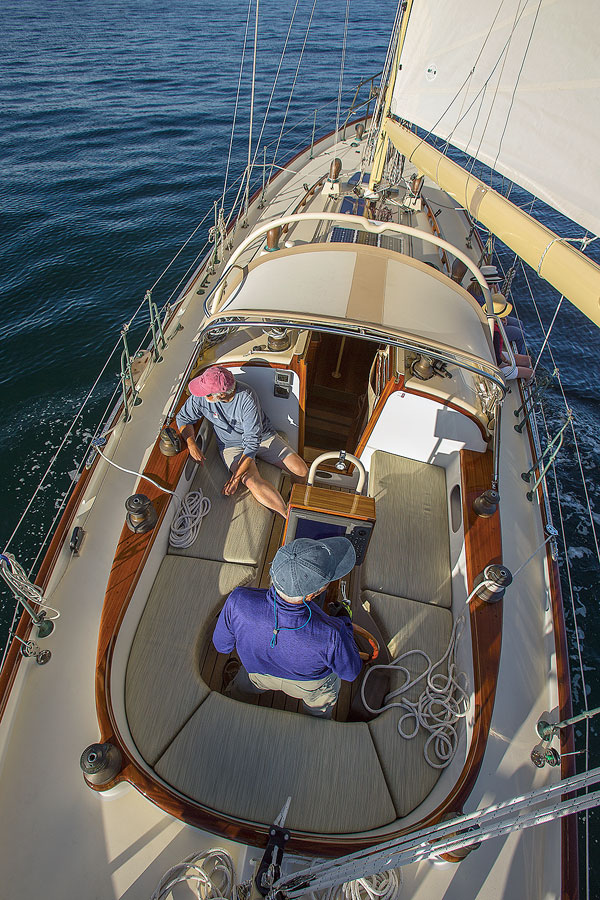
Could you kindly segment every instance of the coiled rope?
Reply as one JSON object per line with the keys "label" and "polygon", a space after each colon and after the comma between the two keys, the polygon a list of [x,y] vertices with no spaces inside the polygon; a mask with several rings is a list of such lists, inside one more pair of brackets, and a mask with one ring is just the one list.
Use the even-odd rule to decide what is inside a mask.
{"label": "coiled rope", "polygon": [[171,525],[169,542],[171,546],[183,549],[188,547],[195,541],[204,518],[211,509],[211,500],[204,496],[201,490],[189,492],[183,499],[174,491],[169,490],[144,474],[122,467],[107,457],[96,442],[95,448],[105,461],[122,472],[136,476],[147,481],[160,490],[174,497],[180,503]]}
{"label": "coiled rope", "polygon": [[[180,863],[170,868],[162,877],[150,900],[167,900],[177,884],[186,883],[194,890],[198,900],[247,900],[251,887],[251,882],[237,884],[232,857],[225,849],[214,849],[190,855]],[[402,874],[400,869],[391,869],[386,871],[354,880],[322,891],[316,891],[309,894],[314,900],[395,900],[399,897],[402,885]]]}
{"label": "coiled rope", "polygon": [[27,576],[26,572],[11,553],[0,554],[0,575],[9,587],[17,599],[22,598],[27,601],[37,604],[40,608],[55,613],[55,615],[48,615],[46,619],[56,619],[60,618],[60,612],[46,603],[41,588],[30,581]]}
{"label": "coiled rope", "polygon": [[354,880],[325,890],[311,893],[314,900],[395,900],[400,894],[402,886],[402,874],[400,869],[390,869],[377,874]]}
{"label": "coiled rope", "polygon": [[[466,716],[470,705],[469,697],[466,691],[466,675],[458,671],[455,659],[456,648],[465,619],[461,616],[455,622],[447,649],[441,658],[434,664],[424,650],[410,650],[395,658],[390,664],[373,666],[367,671],[361,687],[361,699],[366,709],[373,714],[379,714],[394,707],[405,711],[398,721],[398,732],[406,739],[415,738],[420,728],[429,733],[424,748],[424,758],[432,768],[442,769],[448,766],[455,754],[458,744],[457,722]],[[365,695],[365,686],[370,675],[377,670],[388,670],[401,674],[405,682],[398,688],[388,693],[384,699],[384,705],[379,709],[374,709],[368,705]],[[407,666],[402,664],[407,658],[417,656],[423,657],[427,667],[421,674],[413,678]],[[404,695],[424,679],[427,683],[417,701],[410,700]],[[435,671],[447,660],[447,674]],[[405,731],[405,720],[413,720],[413,730]]]}
{"label": "coiled rope", "polygon": [[183,549],[194,543],[198,534],[204,518],[211,509],[211,502],[209,498],[204,496],[202,490],[196,490],[188,493],[181,503],[180,507],[171,524],[169,542],[172,547]]}
{"label": "coiled rope", "polygon": [[198,900],[237,900],[237,886],[233,861],[229,853],[222,849],[214,849],[190,855],[180,863],[169,869],[161,879],[157,887],[151,896],[151,900],[166,900],[176,885],[180,883],[185,883],[194,888]]}

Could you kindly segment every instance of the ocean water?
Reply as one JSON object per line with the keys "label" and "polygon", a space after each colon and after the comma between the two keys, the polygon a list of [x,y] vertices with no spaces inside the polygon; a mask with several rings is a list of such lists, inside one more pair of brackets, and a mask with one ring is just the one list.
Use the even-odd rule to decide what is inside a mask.
{"label": "ocean water", "polygon": [[[223,190],[248,6],[238,0],[172,0],[168,5],[152,0],[3,0],[0,10],[0,153],[2,188],[0,219],[0,375],[3,415],[0,431],[0,546],[5,545],[78,408],[117,341],[121,327]],[[598,582],[595,536],[599,517],[589,518],[587,502],[598,508],[598,330],[565,301],[553,333],[554,362],[546,352],[541,363],[551,371],[556,364],[576,424],[577,444],[569,435],[556,467],[568,543],[561,562],[569,629],[576,709],[600,704]],[[276,142],[284,116],[291,131],[281,142],[279,163],[310,142],[314,109],[319,109],[317,136],[335,125],[346,4],[301,0],[261,145]],[[76,469],[87,439],[114,391],[118,360],[113,361],[100,381],[96,398],[66,443],[56,471],[47,481],[9,549],[29,568]],[[351,0],[344,68],[344,98],[347,105],[359,81],[381,70],[397,5],[391,0]],[[261,0],[254,133],[260,129],[295,3],[291,0]],[[251,58],[247,56],[229,168],[229,185],[238,178],[246,161]],[[205,242],[210,218],[153,293],[159,305],[165,302]],[[525,305],[525,277],[518,271],[513,287],[531,347],[539,352],[544,336],[536,314]],[[534,286],[544,328],[550,324],[559,297],[545,285]],[[551,432],[564,418],[562,395],[555,383],[547,394]],[[538,205],[535,212],[562,235],[577,236],[580,231]],[[311,12],[314,16],[288,113],[288,101]],[[0,626],[5,636],[12,613],[12,603],[1,597]],[[592,858],[597,850],[598,831],[593,814],[589,840]],[[599,896],[598,875],[591,878],[591,896]],[[511,253],[501,250],[502,264],[511,265]],[[585,729],[577,730],[578,747],[584,747]],[[591,742],[597,744],[598,729],[591,724]],[[583,676],[579,670],[579,651],[584,657]],[[571,614],[571,590],[577,622]],[[595,749],[589,764],[599,762]]]}

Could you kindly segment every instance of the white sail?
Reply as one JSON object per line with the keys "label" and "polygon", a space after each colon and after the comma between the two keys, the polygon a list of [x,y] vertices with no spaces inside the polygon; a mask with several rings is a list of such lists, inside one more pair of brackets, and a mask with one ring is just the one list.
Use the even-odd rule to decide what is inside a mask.
{"label": "white sail", "polygon": [[392,100],[392,114],[408,120],[459,147],[514,181],[594,234],[600,234],[600,213],[593,199],[600,196],[600,168],[597,157],[600,134],[600,79],[597,64],[600,41],[597,5],[589,0],[499,0],[497,4],[475,0],[447,0],[442,4],[433,0],[414,0]]}

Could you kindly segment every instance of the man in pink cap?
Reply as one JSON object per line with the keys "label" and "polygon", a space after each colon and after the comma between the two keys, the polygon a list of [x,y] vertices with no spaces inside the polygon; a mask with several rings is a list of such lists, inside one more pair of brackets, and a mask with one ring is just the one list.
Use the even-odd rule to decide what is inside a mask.
{"label": "man in pink cap", "polygon": [[255,460],[256,456],[288,471],[295,481],[304,481],[308,473],[306,463],[278,434],[261,407],[257,394],[250,386],[236,379],[228,368],[221,366],[211,366],[188,384],[190,396],[176,417],[177,425],[192,457],[202,464],[205,458],[195,439],[195,424],[203,417],[213,425],[220,452],[226,466],[232,473],[222,489],[224,494],[233,495],[241,482],[249,489],[259,503],[285,517],[287,510],[283,499],[277,490],[259,474]]}

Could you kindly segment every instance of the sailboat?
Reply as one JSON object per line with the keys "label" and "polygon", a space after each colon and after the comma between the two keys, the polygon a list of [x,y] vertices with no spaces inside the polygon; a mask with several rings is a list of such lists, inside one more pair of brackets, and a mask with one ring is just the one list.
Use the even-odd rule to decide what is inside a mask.
{"label": "sailboat", "polygon": [[[595,771],[575,774],[572,700],[557,543],[546,479],[565,434],[540,436],[535,415],[542,386],[535,358],[523,373],[518,342],[504,321],[511,299],[511,275],[500,268],[493,241],[500,241],[599,325],[600,267],[571,241],[553,233],[451,157],[456,147],[534,194],[595,235],[600,231],[591,186],[566,177],[558,140],[569,140],[570,167],[582,168],[590,149],[580,132],[596,125],[582,109],[592,84],[593,11],[585,3],[503,2],[497,10],[462,2],[461,21],[443,20],[432,2],[401,2],[377,97],[267,176],[267,164],[251,153],[233,210],[216,209],[212,246],[175,301],[160,311],[148,295],[149,339],[134,353],[123,331],[121,398],[100,424],[33,585],[7,549],[1,569],[24,610],[12,633],[0,675],[4,895],[34,896],[163,897],[185,878],[201,880],[205,896],[304,896],[387,871],[390,897],[576,896],[578,872],[575,813],[598,803]],[[213,627],[227,597],[238,586],[268,587],[271,562],[280,545],[303,535],[346,535],[354,545],[358,564],[327,600],[348,599],[365,668],[355,683],[344,683],[331,721],[306,715],[298,702],[276,690],[242,702],[227,695],[228,658],[212,645]],[[192,379],[217,364],[254,389],[271,423],[309,466],[307,483],[291,483],[284,470],[259,460],[259,472],[287,501],[285,521],[241,489],[231,498],[220,492],[227,476],[210,423],[197,423],[204,465],[191,459],[175,423]],[[562,89],[550,92],[544,80],[550,38]],[[186,527],[173,526],[183,507]]]}

